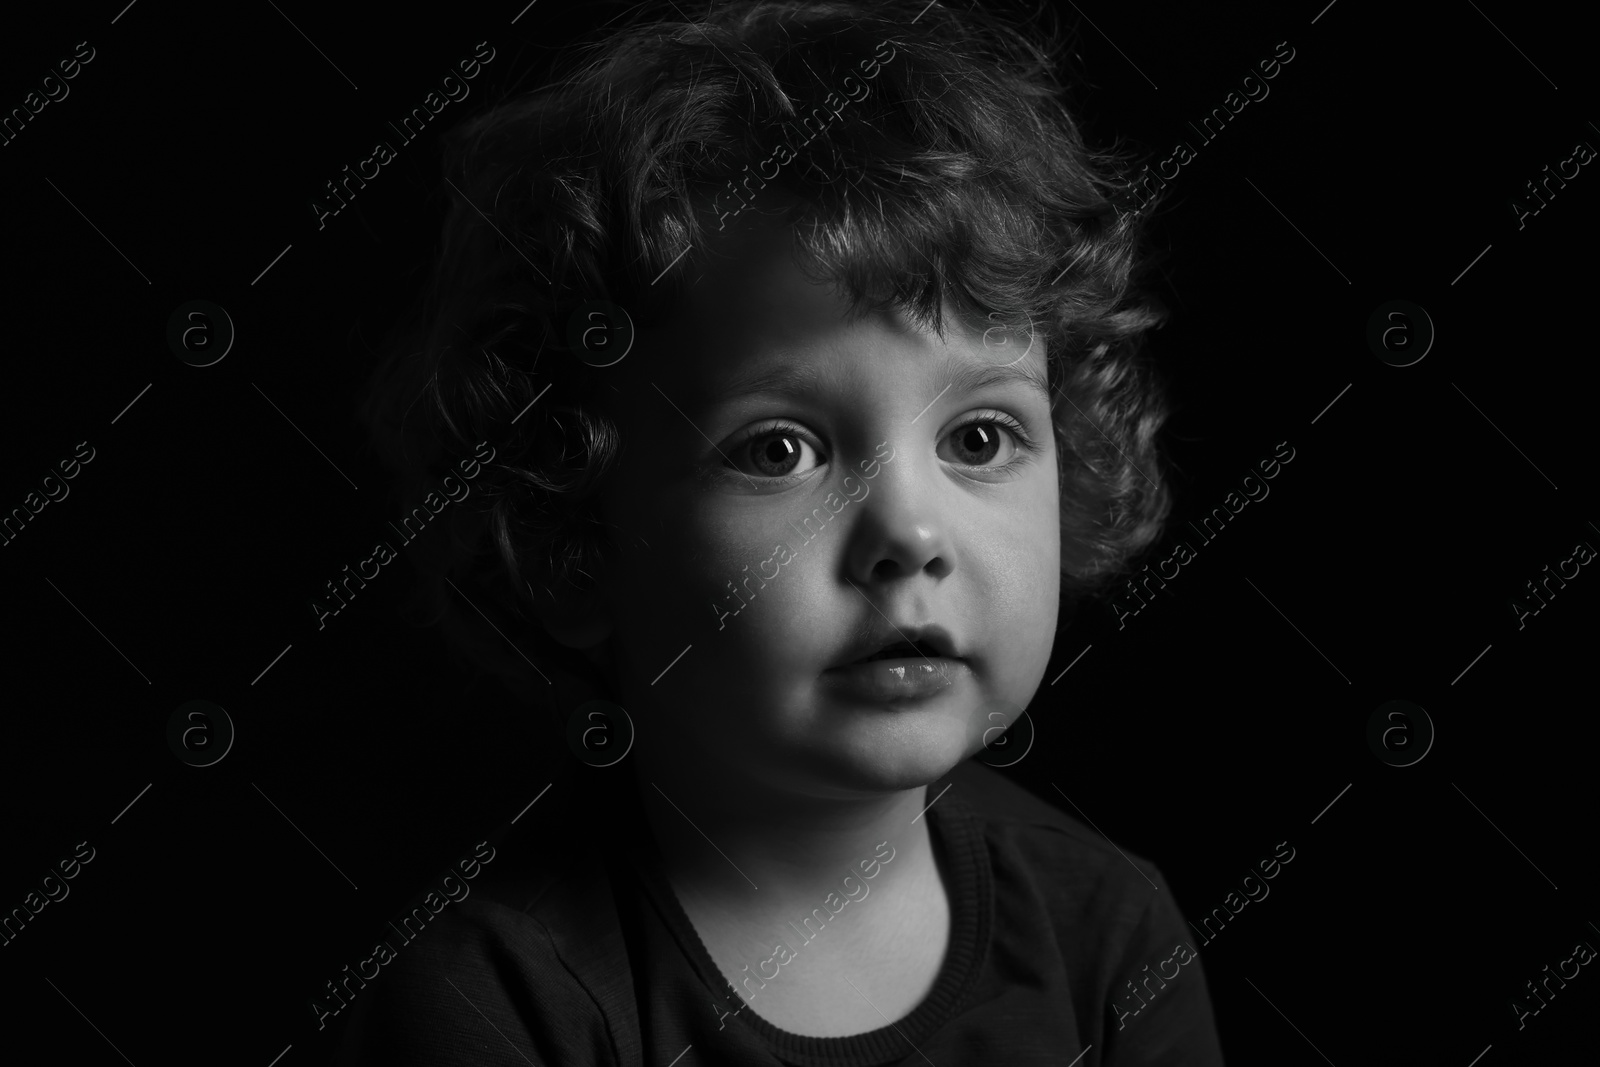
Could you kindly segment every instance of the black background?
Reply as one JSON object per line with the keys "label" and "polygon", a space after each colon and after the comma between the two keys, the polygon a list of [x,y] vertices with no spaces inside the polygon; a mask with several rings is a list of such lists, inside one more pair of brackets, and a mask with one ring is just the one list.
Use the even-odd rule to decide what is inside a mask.
{"label": "black background", "polygon": [[[1167,257],[1156,290],[1174,314],[1153,343],[1180,401],[1170,436],[1179,497],[1174,533],[1199,555],[1126,626],[1097,608],[1064,629],[1031,713],[1036,746],[1006,774],[1161,866],[1187,915],[1203,916],[1282,840],[1297,858],[1203,951],[1229,1064],[1594,1062],[1600,979],[1589,966],[1520,1031],[1509,1002],[1581,940],[1600,945],[1593,867],[1592,614],[1600,583],[1588,566],[1520,630],[1510,604],[1526,582],[1600,538],[1592,437],[1592,252],[1600,180],[1589,165],[1520,229],[1508,201],[1582,140],[1599,146],[1590,43],[1572,7],[1459,3],[1409,14],[1369,1],[1302,5],[1066,5],[1081,31],[1079,105],[1097,142],[1123,136],[1162,159],[1179,137],[1198,147],[1157,227]],[[97,856],[0,956],[7,1046],[46,1044],[55,1060],[86,1064],[190,1062],[321,1063],[339,1027],[318,1031],[307,1003],[426,882],[576,766],[551,718],[452,665],[435,636],[400,619],[412,565],[396,562],[320,633],[306,602],[344,566],[368,554],[395,503],[353,417],[354,396],[391,321],[414,297],[440,218],[436,131],[538,81],[539,65],[621,8],[556,2],[428,9],[213,6],[117,1],[4,20],[0,107],[8,111],[82,39],[97,55],[0,155],[6,271],[0,508],[8,512],[84,439],[96,457],[0,554],[4,616],[1,910],[8,911],[83,839]],[[307,203],[482,39],[498,53],[472,88],[320,232]],[[191,698],[222,704],[238,731],[228,758],[206,769],[182,765],[166,744],[168,716]],[[225,306],[238,333],[228,358],[206,369],[185,365],[166,346],[168,316],[194,298]],[[1365,339],[1372,310],[1395,298],[1422,305],[1438,333],[1426,359],[1402,369],[1380,361]],[[1392,698],[1425,707],[1437,736],[1419,764],[1387,767],[1366,743],[1368,716]],[[1183,528],[1285,440],[1296,457],[1211,545]],[[1211,145],[1186,129],[1283,40],[1296,56]]]}

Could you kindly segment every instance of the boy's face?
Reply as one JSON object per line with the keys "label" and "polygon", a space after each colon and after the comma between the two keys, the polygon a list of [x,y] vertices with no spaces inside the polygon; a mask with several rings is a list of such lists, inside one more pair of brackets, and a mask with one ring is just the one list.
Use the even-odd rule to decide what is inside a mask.
{"label": "boy's face", "polygon": [[[936,779],[991,740],[1029,703],[1046,669],[1057,621],[1060,547],[1056,452],[1047,393],[1021,376],[973,388],[952,383],[951,369],[1024,371],[1045,380],[1043,341],[969,327],[947,314],[944,341],[895,312],[845,321],[846,301],[799,273],[784,229],[769,229],[729,239],[726,252],[693,285],[680,317],[664,329],[641,332],[630,356],[612,368],[610,406],[621,427],[623,451],[600,505],[617,551],[604,577],[602,602],[611,623],[615,682],[651,759],[675,759],[726,781],[748,776],[807,795],[844,797],[911,788]],[[835,667],[856,657],[869,630],[896,636],[889,626],[939,626],[948,631],[960,661],[877,669],[878,679],[923,675],[937,688],[911,699],[863,690]],[[758,392],[735,388],[740,378],[778,370],[800,375],[801,383]]]}

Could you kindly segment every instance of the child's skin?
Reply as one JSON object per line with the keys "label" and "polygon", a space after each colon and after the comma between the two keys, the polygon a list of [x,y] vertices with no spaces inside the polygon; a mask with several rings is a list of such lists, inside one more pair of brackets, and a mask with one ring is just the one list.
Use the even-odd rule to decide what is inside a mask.
{"label": "child's skin", "polygon": [[[894,311],[847,322],[844,298],[802,276],[790,253],[791,233],[751,213],[713,245],[719,256],[697,276],[678,320],[662,330],[640,332],[632,355],[608,371],[617,392],[607,399],[625,442],[600,506],[614,545],[597,595],[563,594],[544,622],[565,645],[595,649],[638,731],[632,754],[649,820],[675,891],[724,976],[736,984],[769,957],[788,923],[801,921],[885,840],[896,850],[865,899],[845,907],[811,943],[788,937],[798,956],[750,1000],[750,1010],[793,1032],[832,1037],[875,1029],[909,1014],[930,990],[948,943],[949,903],[929,844],[926,785],[980,749],[994,710],[1013,716],[1030,702],[1047,668],[1058,611],[1059,537],[1057,462],[1048,396],[1021,380],[961,392],[939,371],[944,360],[1046,373],[1043,341],[999,344],[946,311],[944,341]],[[865,630],[886,619],[948,628],[967,667],[947,689],[915,701],[873,704],[840,697],[823,678]],[[792,394],[743,395],[707,405],[704,391],[723,388],[736,373],[776,367],[815,368],[818,385]],[[850,503],[804,546],[792,530],[849,474],[864,482],[860,461],[887,456],[864,499]],[[783,540],[798,553],[721,631],[711,607]],[[776,418],[808,432],[779,431],[802,451],[791,478],[764,477],[750,455],[773,439],[744,439]],[[956,431],[987,409],[1017,420],[1038,450],[1027,449],[1002,422],[982,425],[1001,440],[992,459]],[[728,471],[722,480],[706,480],[705,468]],[[751,480],[728,468],[719,447]]]}

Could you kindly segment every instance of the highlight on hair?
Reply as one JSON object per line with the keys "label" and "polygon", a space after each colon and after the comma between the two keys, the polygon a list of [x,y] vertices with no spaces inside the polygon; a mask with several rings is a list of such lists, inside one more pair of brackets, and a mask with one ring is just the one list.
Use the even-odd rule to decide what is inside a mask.
{"label": "highlight on hair", "polygon": [[[1100,596],[1160,534],[1172,502],[1156,440],[1168,411],[1161,384],[1140,343],[1166,312],[1136,288],[1148,212],[1121,213],[1135,163],[1125,151],[1089,148],[1054,66],[1066,46],[1052,22],[1037,41],[1023,27],[1050,17],[1046,9],[1008,17],[918,0],[716,0],[686,17],[670,2],[646,4],[569,57],[548,86],[506,100],[445,135],[447,209],[434,271],[412,318],[398,329],[370,383],[361,413],[376,449],[398,475],[397,489],[409,503],[480,440],[497,450],[454,515],[447,543],[433,542],[418,595],[456,650],[519,689],[526,667],[498,634],[582,673],[587,665],[546,638],[529,609],[558,582],[590,587],[605,564],[608,536],[594,505],[628,430],[606,415],[606,371],[578,358],[572,328],[586,301],[609,301],[645,327],[668,320],[739,189],[773,185],[792,205],[782,215],[807,276],[837,284],[856,310],[892,306],[942,332],[942,308],[1046,342],[1059,467],[1062,590],[1065,597]],[[795,146],[793,158],[771,174],[778,145]],[[482,625],[491,602],[503,628]]]}

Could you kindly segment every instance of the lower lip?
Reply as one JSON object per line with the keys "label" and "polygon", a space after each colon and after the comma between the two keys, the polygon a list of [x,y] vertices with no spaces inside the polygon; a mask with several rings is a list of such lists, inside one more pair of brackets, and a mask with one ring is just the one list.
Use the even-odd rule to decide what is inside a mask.
{"label": "lower lip", "polygon": [[951,688],[971,670],[963,660],[943,657],[889,658],[858,663],[828,670],[824,674],[825,684],[847,696],[871,702],[924,699]]}

